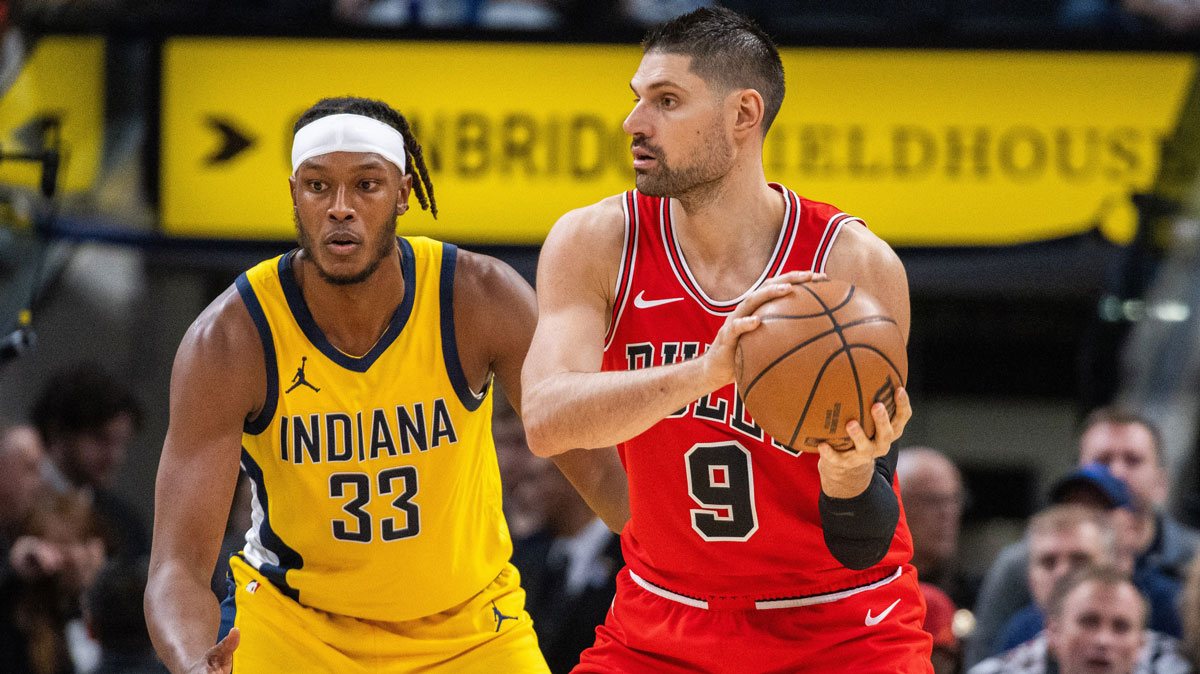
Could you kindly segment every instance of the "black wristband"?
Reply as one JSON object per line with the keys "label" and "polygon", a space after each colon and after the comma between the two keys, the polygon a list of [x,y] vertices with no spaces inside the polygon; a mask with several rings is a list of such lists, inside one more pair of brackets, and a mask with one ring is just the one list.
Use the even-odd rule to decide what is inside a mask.
{"label": "black wristband", "polygon": [[826,546],[837,561],[850,569],[863,570],[879,562],[887,553],[894,537],[899,518],[899,503],[892,484],[898,448],[893,447],[888,454],[876,460],[872,481],[864,492],[854,497],[845,499],[829,497],[822,489],[819,498],[819,509]]}

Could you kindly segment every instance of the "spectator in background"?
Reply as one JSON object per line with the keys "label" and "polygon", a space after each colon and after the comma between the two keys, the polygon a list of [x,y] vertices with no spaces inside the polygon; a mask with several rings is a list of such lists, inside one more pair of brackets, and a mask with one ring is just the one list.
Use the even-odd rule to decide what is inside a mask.
{"label": "spectator in background", "polygon": [[147,629],[142,601],[147,577],[147,562],[116,559],[106,565],[86,592],[84,602],[84,618],[89,633],[101,647],[100,664],[89,674],[167,674],[167,670],[156,657]]}
{"label": "spectator in background", "polygon": [[922,628],[933,636],[933,648],[931,658],[935,674],[956,674],[961,671],[962,656],[959,643],[954,631],[954,619],[957,609],[948,595],[939,588],[929,583],[921,582],[919,585],[926,602],[926,614]]}
{"label": "spectator in background", "polygon": [[129,445],[141,422],[141,409],[129,389],[94,363],[81,363],[58,372],[49,379],[33,407],[30,415],[41,436],[49,458],[43,465],[43,478],[50,487],[61,492],[80,491],[90,495],[104,538],[114,553],[129,556],[149,554],[149,538],[146,527],[137,510],[110,491],[114,479],[124,463]]}
{"label": "spectator in background", "polygon": [[924,447],[911,447],[900,450],[897,465],[897,477],[906,518],[912,535],[914,550],[912,561],[923,583],[931,583],[947,593],[957,607],[973,607],[978,581],[966,578],[959,567],[958,545],[960,528],[965,499],[961,474],[951,460],[939,451]]}
{"label": "spectator in background", "polygon": [[[16,613],[10,609],[23,580],[12,562],[13,544],[21,534],[21,530],[35,505],[37,492],[41,485],[40,469],[44,456],[39,436],[33,428],[26,426],[0,427],[0,495],[0,672],[20,672],[28,669],[27,641],[16,619]],[[18,563],[22,562],[23,552],[16,555]]]}
{"label": "spectator in background", "polygon": [[[1028,573],[1028,581],[1034,601],[1012,617],[1003,630],[997,651],[1006,651],[1036,636],[1044,628],[1044,611],[1055,583],[1062,577],[1087,565],[1110,565],[1130,574],[1133,565],[1132,552],[1118,544],[1118,534],[1112,523],[1113,513],[1082,505],[1060,505],[1051,507],[1035,516],[1029,524],[1027,539],[1030,551]],[[1157,579],[1162,582],[1147,582],[1150,578],[1144,577],[1133,581],[1150,606],[1149,628],[1176,637],[1180,634],[1179,617],[1175,605],[1180,589],[1177,583],[1165,578]]]}
{"label": "spectator in background", "polygon": [[579,662],[580,654],[595,641],[595,627],[603,623],[616,591],[616,573],[624,565],[619,538],[592,511],[552,461],[534,457],[535,466],[531,476],[516,488],[526,502],[540,503],[541,527],[528,537],[514,541],[513,563],[519,570],[527,596],[526,607],[534,621],[539,644],[553,674],[566,674]]}
{"label": "spectator in background", "polygon": [[97,521],[85,495],[74,492],[65,494],[44,490],[38,497],[9,553],[10,570],[0,587],[0,621],[6,625],[5,633],[15,628],[18,638],[17,652],[5,654],[5,658],[15,658],[20,664],[4,671],[57,674],[87,669],[91,658],[86,646],[68,641],[68,624],[78,620],[82,591],[91,583],[104,562],[105,552]]}
{"label": "spectator in background", "polygon": [[[1122,543],[1133,549],[1135,578],[1147,573],[1179,580],[1200,539],[1200,535],[1176,521],[1162,511],[1167,495],[1167,482],[1159,432],[1154,424],[1141,415],[1114,407],[1103,407],[1092,412],[1083,423],[1079,441],[1079,465],[1099,462],[1125,484],[1132,496],[1133,514],[1123,526]],[[1022,541],[1003,549],[985,576],[976,605],[977,624],[966,649],[966,664],[970,666],[986,657],[1008,618],[1031,600],[1025,580],[1028,550]],[[1055,494],[1058,504],[1069,498],[1082,498],[1086,492],[1076,490]],[[1104,494],[1103,487],[1091,493]]]}
{"label": "spectator in background", "polygon": [[1179,655],[1176,642],[1170,638],[1146,629],[1147,604],[1124,571],[1110,566],[1088,566],[1060,578],[1055,584],[1047,603],[1048,627],[1035,638],[1010,651],[977,664],[969,670],[969,674],[1185,674],[1191,671],[1185,660]]}

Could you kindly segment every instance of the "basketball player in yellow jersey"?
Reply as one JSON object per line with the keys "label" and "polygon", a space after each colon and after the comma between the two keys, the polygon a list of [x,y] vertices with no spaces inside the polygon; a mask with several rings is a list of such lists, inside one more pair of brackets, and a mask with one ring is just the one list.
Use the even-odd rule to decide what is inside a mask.
{"label": "basketball player in yellow jersey", "polygon": [[[146,598],[147,620],[158,653],[173,672],[336,672],[340,674],[421,672],[546,673],[510,556],[512,543],[502,514],[498,467],[490,431],[492,378],[519,402],[519,373],[537,319],[532,289],[504,263],[425,238],[396,238],[396,218],[407,210],[410,190],[436,216],[436,205],[420,149],[401,115],[377,100],[325,99],[300,116],[293,143],[291,188],[300,248],[250,269],[208,307],[187,332],[176,358],[171,385],[171,418],[158,474],[153,550]],[[219,607],[208,588],[240,464],[253,484],[253,522],[243,550],[231,560],[230,595]],[[561,467],[616,529],[628,518],[623,474],[613,452],[601,462],[581,452]]]}

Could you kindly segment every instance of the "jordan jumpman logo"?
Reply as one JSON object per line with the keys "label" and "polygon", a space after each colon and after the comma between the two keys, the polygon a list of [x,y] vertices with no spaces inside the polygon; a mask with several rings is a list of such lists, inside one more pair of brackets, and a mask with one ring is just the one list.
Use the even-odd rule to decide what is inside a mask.
{"label": "jordan jumpman logo", "polygon": [[517,616],[510,616],[502,614],[493,601],[492,605],[494,616],[495,621],[496,619],[496,632],[499,632],[502,624],[503,620],[508,619],[517,620]]}
{"label": "jordan jumpman logo", "polygon": [[305,379],[304,369],[307,358],[302,356],[302,364],[298,369],[292,380],[293,383],[291,387],[286,390],[285,393],[289,393],[293,390],[302,385],[307,386],[315,392],[319,392],[320,389],[314,386]]}

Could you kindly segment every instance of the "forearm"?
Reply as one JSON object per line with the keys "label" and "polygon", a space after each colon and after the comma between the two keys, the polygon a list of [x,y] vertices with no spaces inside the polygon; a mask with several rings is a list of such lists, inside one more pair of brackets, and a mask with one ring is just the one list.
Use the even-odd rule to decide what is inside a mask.
{"label": "forearm", "polygon": [[630,517],[627,479],[614,447],[595,450],[574,450],[554,456],[553,460],[595,514],[600,517],[613,532],[620,533]]}
{"label": "forearm", "polygon": [[217,641],[220,619],[220,608],[210,589],[209,578],[200,573],[187,570],[178,563],[167,562],[159,565],[152,565],[145,597],[145,611],[149,632],[157,652],[170,671],[177,674],[187,671],[192,664],[202,659],[204,655]]}
{"label": "forearm", "polygon": [[530,449],[538,456],[549,457],[577,448],[590,449],[613,446],[643,432],[662,419],[723,385],[707,381],[702,356],[675,364],[628,371],[561,373],[547,377],[533,386],[526,386],[523,401],[523,415]]}
{"label": "forearm", "polygon": [[819,500],[819,508],[825,542],[832,555],[843,565],[853,569],[865,569],[879,562],[886,554],[894,537],[899,518],[899,503],[893,488],[893,481],[897,450],[893,447],[888,454],[870,463],[871,473],[866,485],[859,493],[843,497],[830,495],[823,484]]}

